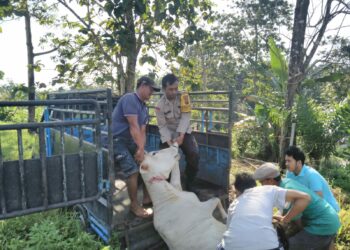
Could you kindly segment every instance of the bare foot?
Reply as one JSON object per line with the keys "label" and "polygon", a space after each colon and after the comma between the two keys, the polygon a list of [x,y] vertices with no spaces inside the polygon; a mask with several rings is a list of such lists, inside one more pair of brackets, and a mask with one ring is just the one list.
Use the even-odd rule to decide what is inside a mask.
{"label": "bare foot", "polygon": [[152,206],[152,201],[148,196],[147,198],[143,198],[142,204],[144,207],[148,207]]}
{"label": "bare foot", "polygon": [[153,210],[151,209],[145,209],[139,206],[140,205],[130,206],[130,211],[136,215],[137,217],[146,218],[151,217],[153,214]]}

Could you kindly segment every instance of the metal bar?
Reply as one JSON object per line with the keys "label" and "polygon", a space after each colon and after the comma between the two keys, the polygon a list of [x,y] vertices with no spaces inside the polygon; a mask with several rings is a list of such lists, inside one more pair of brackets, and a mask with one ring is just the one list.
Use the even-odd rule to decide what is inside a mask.
{"label": "metal bar", "polygon": [[68,109],[60,108],[50,108],[51,110],[60,112],[69,113],[74,114],[72,113],[81,114],[95,114],[95,112],[93,111],[82,110],[80,111],[81,110],[72,109],[66,108]]}
{"label": "metal bar", "polygon": [[[229,122],[215,121],[211,121],[211,123],[216,124],[230,125],[229,124]],[[199,123],[203,121],[202,120],[196,119],[191,119],[190,121]],[[206,120],[205,122],[207,122]]]}
{"label": "metal bar", "polygon": [[[211,123],[216,124],[230,125],[229,124],[229,122],[217,121],[211,121]],[[202,120],[196,119],[190,119],[191,122],[195,122],[200,123],[202,122]],[[154,115],[149,115],[150,118],[156,118],[156,116]],[[105,131],[101,131],[102,135],[103,134],[107,133]],[[208,121],[203,121],[206,122]]]}
{"label": "metal bar", "polygon": [[230,101],[228,100],[191,100],[192,103],[227,103]]}
{"label": "metal bar", "polygon": [[67,197],[67,184],[66,167],[66,160],[65,153],[64,132],[64,128],[63,125],[60,129],[60,133],[61,151],[62,168],[63,180],[63,194],[64,202],[67,202],[68,198]]}
{"label": "metal bar", "polygon": [[209,113],[209,130],[212,130],[213,126],[213,115],[211,110]]}
{"label": "metal bar", "polygon": [[[107,112],[108,144],[108,177],[110,185],[110,188],[107,194],[107,222],[110,227],[111,230],[111,226],[113,222],[113,207],[112,202],[113,196],[115,189],[115,184],[114,186],[115,180],[115,172],[114,164],[115,166],[114,157],[114,146],[112,130],[112,115],[113,107],[112,94],[111,89],[107,89]],[[105,131],[101,131],[102,133]]]}
{"label": "metal bar", "polygon": [[[219,95],[228,94],[231,92],[227,91],[195,91],[193,92],[189,92],[189,95]],[[161,92],[154,92],[153,95],[162,95],[165,93]]]}
{"label": "metal bar", "polygon": [[[64,207],[71,206],[76,204],[90,202],[90,201],[94,201],[100,197],[100,193],[96,195],[88,198],[74,200],[70,201],[64,202],[48,205],[47,209],[51,209]],[[17,211],[8,213],[3,216],[4,215],[0,215],[0,219],[5,219],[13,217],[20,216],[37,212],[40,212],[44,210],[46,208],[42,207],[37,207],[35,208],[30,208],[23,211]]]}
{"label": "metal bar", "polygon": [[[85,130],[88,130],[93,132],[97,131],[95,129],[90,127],[84,126],[81,127]],[[101,134],[106,135],[108,135],[108,132],[103,130],[101,130]],[[59,119],[54,119],[54,120],[58,121],[62,121]],[[155,117],[157,116],[153,116],[151,117]]]}
{"label": "metal bar", "polygon": [[[103,175],[102,177],[103,169],[103,163],[102,152],[101,133],[101,123],[96,123],[95,126],[96,131],[95,132],[95,142],[96,146],[97,162],[98,174],[97,178],[99,186],[99,191],[102,191],[103,187]],[[101,114],[99,106],[97,106],[95,110],[96,114],[95,113],[97,119],[100,120],[100,114]]]}
{"label": "metal bar", "polygon": [[84,161],[83,144],[83,139],[84,141],[83,135],[83,131],[82,126],[79,126],[79,146],[80,170],[80,178],[81,184],[82,198],[85,198],[85,168]]}
{"label": "metal bar", "polygon": [[22,130],[18,129],[17,131],[18,143],[19,164],[20,177],[21,187],[21,196],[22,209],[26,209],[27,208],[26,193],[25,187],[24,172],[24,166],[23,151],[22,134]]}
{"label": "metal bar", "polygon": [[[233,118],[233,112],[235,109],[233,105],[234,105],[234,93],[232,87],[230,87],[229,90],[229,124],[228,128],[229,144],[229,162],[231,163],[232,157],[232,136]],[[229,191],[230,176],[232,164],[231,165],[230,163],[226,173],[227,177],[226,178],[227,185],[226,189],[226,193],[229,194],[230,190]],[[226,204],[229,204],[229,200],[227,197],[226,202]]]}
{"label": "metal bar", "polygon": [[294,142],[295,133],[296,123],[292,123],[291,134],[289,146],[292,146]]}
{"label": "metal bar", "polygon": [[[71,115],[70,120],[75,120],[74,112],[71,112],[70,115],[70,117]],[[70,133],[72,136],[74,132],[74,128],[72,125],[70,128]],[[72,110],[76,110],[76,106],[75,104],[74,106],[75,108]]]}
{"label": "metal bar", "polygon": [[[219,111],[228,112],[229,110],[229,108],[221,108],[205,107],[192,107],[192,110],[205,111]],[[148,106],[149,108],[154,109],[155,109],[155,106],[150,106],[152,105]]]}
{"label": "metal bar", "polygon": [[2,214],[6,214],[7,211],[6,206],[5,198],[4,185],[4,171],[3,158],[2,153],[1,138],[1,134],[0,136],[0,192],[1,200]]}
{"label": "metal bar", "polygon": [[77,94],[81,95],[82,94],[87,94],[100,93],[98,92],[103,93],[107,92],[106,91],[106,89],[96,89],[92,90],[85,90],[69,91],[63,93],[61,92],[53,92],[49,94],[49,96],[54,95],[62,95]]}
{"label": "metal bar", "polygon": [[37,123],[32,123],[14,124],[0,125],[0,130],[6,130],[25,129],[34,129],[42,127],[45,128],[51,128],[64,126],[69,127],[67,126],[84,125],[88,125],[101,123],[99,119],[88,119],[90,120],[86,120],[80,121],[79,120],[73,121],[65,121],[57,122]]}
{"label": "metal bar", "polygon": [[[22,106],[20,107],[27,106],[39,106],[58,105],[67,105],[67,100],[65,99],[63,100],[45,100],[25,101],[1,101],[0,103],[0,107],[5,106],[11,107],[18,106]],[[98,105],[98,104],[95,100],[91,99],[70,99],[69,102],[69,104],[90,104],[95,106],[96,108]]]}
{"label": "metal bar", "polygon": [[45,208],[45,210],[48,206],[48,196],[47,169],[47,160],[46,153],[45,130],[44,128],[40,128],[39,131],[39,146],[40,156],[41,166],[42,180],[42,184],[44,193],[43,201],[43,205]]}
{"label": "metal bar", "polygon": [[202,118],[201,123],[201,130],[199,131],[204,132],[204,126],[205,122],[204,124],[205,118],[204,120],[205,113],[204,115],[204,110],[202,110],[201,115]]}
{"label": "metal bar", "polygon": [[[52,155],[51,138],[51,132],[50,128],[45,128],[46,135],[45,140],[46,138],[46,143],[47,147],[46,150],[47,156],[51,157],[50,156]],[[44,111],[44,118],[45,122],[49,121],[50,117],[49,119],[49,111],[50,110],[46,109]]]}

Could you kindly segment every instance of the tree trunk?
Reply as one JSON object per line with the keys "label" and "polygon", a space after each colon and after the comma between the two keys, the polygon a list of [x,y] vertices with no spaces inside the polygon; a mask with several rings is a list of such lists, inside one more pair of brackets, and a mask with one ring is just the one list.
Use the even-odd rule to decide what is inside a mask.
{"label": "tree trunk", "polygon": [[130,51],[129,50],[129,54],[127,58],[127,66],[126,73],[127,75],[125,83],[125,92],[133,92],[134,90],[135,85],[136,65],[137,55],[134,50]]}
{"label": "tree trunk", "polygon": [[[136,69],[136,65],[138,53],[135,29],[132,5],[131,5],[126,13],[126,20],[129,34],[128,35],[128,48],[126,49],[127,55],[126,75],[125,88],[125,92],[132,92],[134,89],[135,81]],[[130,4],[132,4],[133,1],[130,1]]]}
{"label": "tree trunk", "polygon": [[[27,50],[27,58],[28,62],[27,66],[28,88],[28,101],[35,100],[35,89],[34,68],[34,56],[32,40],[31,27],[30,14],[28,9],[28,5],[26,2],[26,11],[24,15],[25,21],[26,42]],[[35,118],[35,108],[33,105],[32,107],[28,107],[28,122],[34,122]]]}
{"label": "tree trunk", "polygon": [[[309,5],[309,0],[297,0],[295,9],[293,30],[292,39],[292,43],[289,62],[289,75],[287,87],[287,93],[285,97],[285,108],[290,112],[291,108],[293,107],[295,95],[297,91],[299,85],[303,77],[305,70],[303,66],[304,56],[305,58],[304,47],[304,43],[307,20],[307,17]],[[287,142],[286,138],[290,133],[290,120],[291,114],[289,114],[284,122],[282,126],[281,132],[280,145],[280,164],[283,164],[284,152],[287,146]]]}

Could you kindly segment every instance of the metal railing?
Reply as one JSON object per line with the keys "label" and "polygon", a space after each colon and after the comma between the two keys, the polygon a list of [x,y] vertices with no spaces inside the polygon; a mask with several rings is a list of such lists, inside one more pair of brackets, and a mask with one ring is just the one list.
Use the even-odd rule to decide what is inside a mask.
{"label": "metal railing", "polygon": [[[90,105],[94,111],[94,117],[89,119],[69,121],[57,121],[39,122],[15,124],[6,124],[0,125],[0,131],[8,131],[13,130],[17,131],[17,136],[19,175],[21,206],[14,211],[8,211],[8,207],[7,200],[11,197],[6,197],[4,182],[4,177],[6,161],[4,161],[3,152],[1,145],[1,136],[0,139],[0,185],[1,207],[0,219],[2,219],[60,207],[68,206],[97,199],[100,195],[100,191],[91,197],[87,197],[85,191],[86,187],[84,165],[84,153],[82,149],[83,140],[82,135],[82,126],[93,126],[95,129],[95,142],[96,166],[98,175],[97,179],[97,183],[102,182],[102,156],[101,133],[101,116],[100,104],[94,100],[78,100],[72,99],[68,101],[72,105]],[[41,206],[31,207],[28,206],[27,188],[31,187],[26,186],[24,153],[23,146],[23,136],[22,131],[26,129],[37,132],[39,139],[39,149],[41,172],[41,184],[43,201]],[[46,129],[51,129],[53,128],[58,129],[60,134],[60,142],[61,148],[60,153],[63,175],[63,201],[55,203],[49,203],[48,176],[48,157],[46,149],[47,139],[45,132]],[[65,148],[65,137],[64,135],[66,127],[77,126],[80,132],[79,145],[79,154],[80,162],[76,163],[80,165],[81,196],[78,199],[68,200],[67,179],[67,168]],[[40,106],[58,106],[67,104],[67,100],[47,100],[45,101],[17,101],[13,102],[5,101],[0,102],[0,107],[17,107]]]}

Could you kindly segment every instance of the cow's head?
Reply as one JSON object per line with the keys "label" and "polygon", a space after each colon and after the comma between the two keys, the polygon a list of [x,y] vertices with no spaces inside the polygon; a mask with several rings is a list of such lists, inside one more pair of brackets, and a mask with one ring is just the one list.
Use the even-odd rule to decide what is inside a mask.
{"label": "cow's head", "polygon": [[144,179],[146,176],[146,181],[151,178],[158,177],[165,179],[168,179],[171,172],[175,166],[177,166],[180,157],[177,144],[171,145],[171,147],[157,151],[150,152],[146,154],[144,159],[140,166],[140,172]]}

